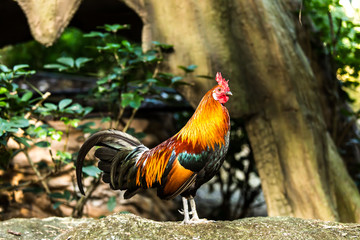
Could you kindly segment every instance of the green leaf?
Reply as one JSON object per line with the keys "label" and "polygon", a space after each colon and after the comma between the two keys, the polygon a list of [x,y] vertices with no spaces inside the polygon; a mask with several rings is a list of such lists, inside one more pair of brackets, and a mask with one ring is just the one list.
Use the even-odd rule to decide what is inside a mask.
{"label": "green leaf", "polygon": [[144,62],[151,62],[159,59],[156,58],[158,57],[154,55],[150,55],[148,56],[144,56],[143,59]]}
{"label": "green leaf", "polygon": [[122,101],[121,103],[122,107],[130,106],[131,107],[137,109],[141,106],[141,102],[145,99],[143,97],[136,93],[125,93],[123,94],[122,95]]}
{"label": "green leaf", "polygon": [[0,87],[0,94],[3,94],[9,92],[7,88],[3,87]]}
{"label": "green leaf", "polygon": [[83,107],[78,103],[76,103],[72,105],[67,108],[67,110],[70,110],[77,113],[81,113],[83,111]]}
{"label": "green leaf", "polygon": [[52,140],[54,140],[61,141],[61,140],[63,133],[64,132],[60,131],[52,130],[54,131],[49,131],[49,134]]}
{"label": "green leaf", "polygon": [[28,91],[22,96],[21,101],[22,102],[26,102],[30,100],[33,95],[34,94],[30,91]]}
{"label": "green leaf", "polygon": [[71,153],[63,151],[58,150],[56,154],[56,155],[60,157],[62,161],[67,160],[71,160],[72,156]]}
{"label": "green leaf", "polygon": [[63,194],[59,192],[52,192],[54,193],[51,193],[48,195],[52,198],[64,198]]}
{"label": "green leaf", "polygon": [[126,25],[115,24],[111,25],[109,24],[105,24],[104,27],[105,30],[107,31],[116,33],[118,30],[125,29],[129,29],[130,27],[129,25],[125,24]]}
{"label": "green leaf", "polygon": [[78,129],[82,129],[83,130],[91,128],[91,127],[97,125],[93,122],[89,122],[82,124],[77,127]]}
{"label": "green leaf", "polygon": [[13,127],[20,128],[24,128],[29,126],[29,121],[23,117],[14,117],[10,119],[10,122]]}
{"label": "green leaf", "polygon": [[128,49],[131,49],[132,47],[130,42],[126,40],[124,40],[121,42],[123,46],[124,46]]}
{"label": "green leaf", "polygon": [[31,140],[23,137],[20,137],[14,136],[14,140],[19,143],[22,143],[26,148],[30,148],[30,146],[28,142],[28,141],[32,141]]}
{"label": "green leaf", "polygon": [[83,114],[82,112],[83,116],[84,116],[90,113],[93,109],[92,107],[85,107],[84,110]]}
{"label": "green leaf", "polygon": [[164,49],[168,49],[173,48],[173,45],[161,43],[157,41],[156,41],[151,42],[156,46],[160,47]]}
{"label": "green leaf", "polygon": [[93,31],[87,34],[82,35],[85,37],[97,37],[104,38],[108,36],[110,34],[108,33],[104,33],[96,31]]}
{"label": "green leaf", "polygon": [[192,72],[197,68],[197,65],[190,65],[186,67],[184,66],[179,66],[177,67],[183,70],[187,73]]}
{"label": "green leaf", "polygon": [[67,70],[69,68],[65,66],[60,64],[47,64],[43,66],[45,67],[43,68],[50,69],[57,69],[59,71]]}
{"label": "green leaf", "polygon": [[65,190],[63,196],[64,194],[64,198],[67,200],[70,200],[71,196],[71,193],[67,190]]}
{"label": "green leaf", "polygon": [[63,199],[70,200],[71,194],[68,190],[65,190],[63,193],[59,192],[54,192],[49,194],[49,197],[52,198]]}
{"label": "green leaf", "polygon": [[0,70],[4,72],[11,72],[11,70],[6,66],[2,64],[0,64]]}
{"label": "green leaf", "polygon": [[56,209],[63,203],[59,202],[55,202],[52,207],[54,208],[52,209]]}
{"label": "green leaf", "polygon": [[121,47],[120,44],[116,43],[107,43],[105,47],[103,48],[106,49],[119,49]]}
{"label": "green leaf", "polygon": [[175,83],[182,80],[184,78],[180,76],[176,76],[172,78],[171,81],[173,83]]}
{"label": "green leaf", "polygon": [[93,60],[91,59],[93,58],[79,57],[81,58],[77,58],[75,61],[75,65],[77,68],[81,68],[84,64],[85,63]]}
{"label": "green leaf", "polygon": [[101,123],[110,122],[111,121],[111,117],[104,117],[106,118],[102,118]]}
{"label": "green leaf", "polygon": [[59,102],[58,107],[59,105],[59,110],[62,110],[70,104],[72,103],[72,99],[63,99]]}
{"label": "green leaf", "polygon": [[57,106],[55,104],[51,103],[45,103],[44,105],[47,109],[48,111],[52,111],[57,110]]}
{"label": "green leaf", "polygon": [[96,179],[101,172],[101,170],[96,167],[91,165],[92,166],[89,166],[83,167],[82,171],[89,176],[96,177]]}
{"label": "green leaf", "polygon": [[51,144],[47,141],[42,141],[35,143],[35,146],[43,148],[46,148],[50,146]]}
{"label": "green leaf", "polygon": [[56,61],[63,64],[68,66],[70,67],[74,67],[74,63],[75,63],[74,59],[70,57],[60,57],[62,58],[58,58]]}
{"label": "green leaf", "polygon": [[27,64],[18,64],[20,65],[15,65],[13,68],[13,70],[14,72],[19,70],[20,69],[27,68],[30,66]]}
{"label": "green leaf", "polygon": [[111,212],[113,211],[116,206],[116,200],[115,196],[111,196],[108,201],[107,204],[107,209]]}
{"label": "green leaf", "polygon": [[102,77],[99,81],[98,79],[96,83],[99,85],[101,85],[107,83],[109,79],[108,80],[108,76],[107,76],[103,78]]}
{"label": "green leaf", "polygon": [[158,81],[159,80],[152,78],[148,78],[150,79],[146,79],[146,82],[151,83],[157,83]]}
{"label": "green leaf", "polygon": [[77,128],[79,124],[80,120],[78,119],[73,119],[70,121],[70,125],[75,128]]}

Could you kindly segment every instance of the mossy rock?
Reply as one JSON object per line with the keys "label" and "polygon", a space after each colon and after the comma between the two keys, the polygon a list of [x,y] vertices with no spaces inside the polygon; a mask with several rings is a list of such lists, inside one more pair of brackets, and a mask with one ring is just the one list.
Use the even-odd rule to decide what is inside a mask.
{"label": "mossy rock", "polygon": [[[0,223],[0,239],[57,239],[61,240],[92,239],[300,239],[308,240],[315,239],[360,239],[360,224],[349,224],[316,220],[311,220],[288,217],[263,217],[249,218],[232,221],[220,221],[201,224],[183,225],[178,222],[159,222],[142,218],[131,214],[115,214],[104,218],[98,219],[82,218],[84,219],[62,218],[55,217],[43,219],[13,219],[6,221]],[[14,233],[20,233],[22,236],[15,236]]]}

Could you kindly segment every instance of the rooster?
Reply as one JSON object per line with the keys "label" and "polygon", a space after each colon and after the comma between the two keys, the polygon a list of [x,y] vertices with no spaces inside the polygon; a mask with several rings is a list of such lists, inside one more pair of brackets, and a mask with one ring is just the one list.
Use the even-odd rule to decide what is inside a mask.
{"label": "rooster", "polygon": [[[194,113],[187,123],[177,134],[153,148],[149,149],[133,136],[117,130],[106,130],[96,133],[86,140],[80,149],[76,164],[77,181],[80,192],[84,194],[82,179],[82,169],[84,158],[92,147],[101,146],[95,152],[95,156],[99,159],[98,168],[103,171],[103,181],[110,184],[111,189],[127,190],[124,194],[125,199],[130,198],[142,189],[157,188],[157,195],[162,199],[172,199],[179,195],[182,195],[184,224],[206,222],[203,218],[199,220],[194,199],[197,189],[212,178],[219,170],[223,162],[229,146],[230,124],[230,119],[228,111],[224,105],[232,94],[226,80],[222,78],[221,73],[217,73],[216,80],[218,84],[205,94]],[[188,199],[190,203],[191,213],[188,207]]]}

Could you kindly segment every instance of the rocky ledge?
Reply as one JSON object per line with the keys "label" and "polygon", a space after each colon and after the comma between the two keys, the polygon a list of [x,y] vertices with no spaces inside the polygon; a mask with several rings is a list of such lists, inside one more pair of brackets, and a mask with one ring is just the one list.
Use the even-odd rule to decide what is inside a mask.
{"label": "rocky ledge", "polygon": [[232,221],[219,221],[203,224],[183,225],[178,222],[159,222],[146,219],[130,214],[115,214],[113,215],[99,219],[85,218],[79,219],[54,217],[42,219],[13,219],[0,222],[0,239],[62,239],[66,240],[87,239],[213,239],[312,239],[360,239],[360,224],[350,224],[293,218],[291,217],[263,217],[249,218]]}

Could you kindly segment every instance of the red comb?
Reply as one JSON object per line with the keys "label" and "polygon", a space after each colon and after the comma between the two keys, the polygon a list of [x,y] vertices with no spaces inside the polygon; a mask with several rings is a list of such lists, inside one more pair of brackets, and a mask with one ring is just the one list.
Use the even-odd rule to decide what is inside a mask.
{"label": "red comb", "polygon": [[223,79],[222,76],[220,72],[217,72],[216,76],[216,80],[220,86],[224,88],[225,91],[230,91],[228,84],[228,80],[227,82],[224,77]]}

